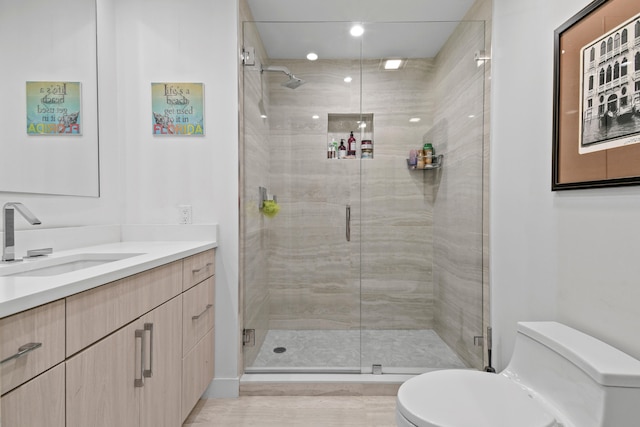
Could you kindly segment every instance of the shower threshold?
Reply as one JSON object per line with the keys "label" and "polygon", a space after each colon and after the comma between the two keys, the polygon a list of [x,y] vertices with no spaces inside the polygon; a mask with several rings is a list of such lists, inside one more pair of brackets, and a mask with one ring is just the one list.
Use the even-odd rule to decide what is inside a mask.
{"label": "shower threshold", "polygon": [[281,373],[246,373],[240,377],[240,396],[328,396],[332,395],[353,396],[395,396],[401,384],[415,375],[384,375],[341,373],[291,373],[287,374]]}

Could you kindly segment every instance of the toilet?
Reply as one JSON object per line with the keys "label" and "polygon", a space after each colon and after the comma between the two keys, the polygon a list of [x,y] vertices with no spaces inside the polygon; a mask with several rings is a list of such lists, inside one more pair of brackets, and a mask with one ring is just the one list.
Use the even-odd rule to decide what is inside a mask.
{"label": "toilet", "polygon": [[514,352],[507,368],[498,374],[469,370],[439,370],[420,375],[405,382],[397,392],[396,426],[410,427],[640,427],[640,361],[590,336],[557,322],[519,322]]}

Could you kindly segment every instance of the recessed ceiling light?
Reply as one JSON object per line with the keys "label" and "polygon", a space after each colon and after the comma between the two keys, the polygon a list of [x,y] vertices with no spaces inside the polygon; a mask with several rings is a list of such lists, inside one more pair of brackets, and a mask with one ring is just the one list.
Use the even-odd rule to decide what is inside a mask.
{"label": "recessed ceiling light", "polygon": [[313,114],[312,119],[317,120],[319,119],[319,115],[314,115]]}
{"label": "recessed ceiling light", "polygon": [[348,83],[352,82],[352,77],[348,76],[344,78],[344,82]]}
{"label": "recessed ceiling light", "polygon": [[359,37],[364,33],[364,29],[361,25],[357,24],[356,23],[350,30],[350,34],[355,37]]}
{"label": "recessed ceiling light", "polygon": [[417,117],[412,117],[414,118],[410,118],[409,121],[413,123],[416,123],[421,121],[421,118]]}
{"label": "recessed ceiling light", "polygon": [[395,70],[399,69],[402,64],[402,60],[400,59],[390,59],[385,61],[384,68],[388,70]]}
{"label": "recessed ceiling light", "polygon": [[311,52],[307,54],[307,59],[311,61],[314,61],[318,59],[318,55],[315,53]]}

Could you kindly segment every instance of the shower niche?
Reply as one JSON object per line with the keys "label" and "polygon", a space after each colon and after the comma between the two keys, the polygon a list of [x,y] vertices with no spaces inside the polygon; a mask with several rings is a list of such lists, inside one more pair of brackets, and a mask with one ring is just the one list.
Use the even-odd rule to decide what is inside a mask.
{"label": "shower niche", "polygon": [[[373,159],[374,149],[373,142],[374,122],[374,117],[373,113],[366,114],[354,113],[349,114],[329,113],[328,118],[327,141],[327,159],[335,160]],[[340,155],[340,148],[342,140],[346,149],[346,154]],[[351,135],[353,135],[354,141],[350,142]]]}

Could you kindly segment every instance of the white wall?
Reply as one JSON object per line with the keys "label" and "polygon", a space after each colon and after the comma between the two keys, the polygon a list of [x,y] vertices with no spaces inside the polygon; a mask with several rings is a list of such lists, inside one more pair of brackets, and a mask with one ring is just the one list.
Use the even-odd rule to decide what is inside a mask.
{"label": "white wall", "polygon": [[492,123],[490,204],[491,216],[491,310],[495,336],[494,347],[498,367],[504,367],[512,354],[517,320],[557,320],[593,335],[639,358],[640,354],[637,326],[640,322],[640,263],[636,260],[640,250],[640,187],[551,192],[552,109],[553,105],[553,31],[588,4],[589,0],[494,0],[493,29]]}
{"label": "white wall", "polygon": [[[10,201],[22,201],[43,222],[42,228],[106,224],[176,224],[178,220],[177,204],[190,204],[193,208],[193,223],[219,223],[216,271],[216,379],[208,394],[219,396],[233,396],[238,394],[238,157],[237,33],[238,9],[237,0],[186,0],[177,5],[171,0],[154,0],[153,5],[143,0],[98,0],[101,198],[47,196],[0,192],[0,204]],[[151,134],[151,82],[203,82],[205,89],[205,115],[206,135],[202,137],[153,138]],[[32,226],[17,218],[16,229],[27,229]]]}
{"label": "white wall", "polygon": [[[219,233],[216,268],[216,379],[211,393],[218,396],[237,395],[238,289],[238,155],[237,34],[238,8],[236,0],[189,0],[181,2],[178,8],[173,0],[154,0],[152,8],[145,0],[115,0],[117,21],[118,121],[121,127],[119,138],[124,144],[123,161],[126,179],[124,194],[124,223],[172,224],[178,221],[177,204],[193,205],[193,223],[219,223]],[[153,137],[151,129],[151,82],[204,82],[205,114],[205,136],[181,137]]]}

